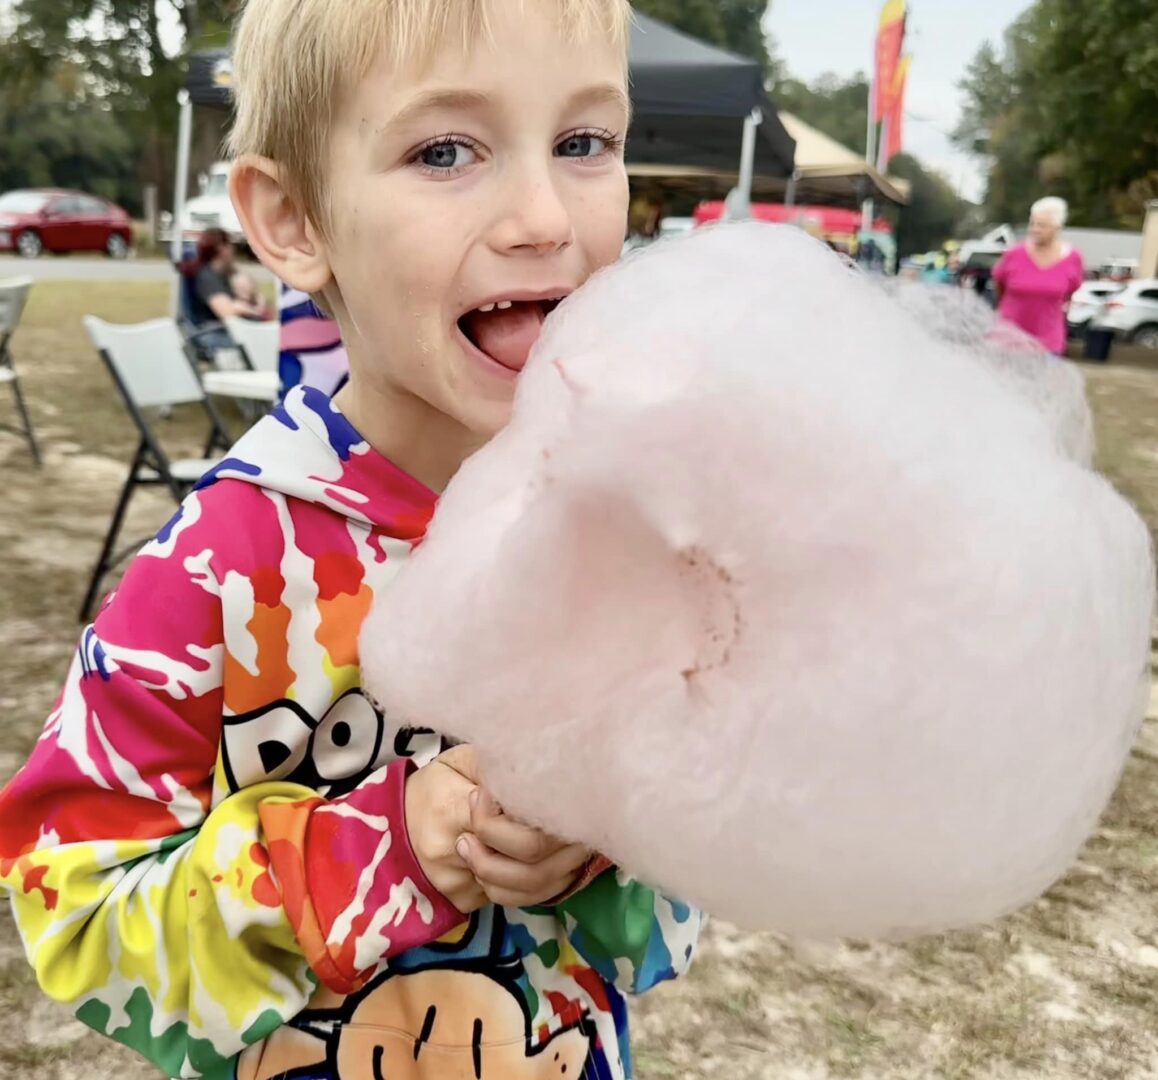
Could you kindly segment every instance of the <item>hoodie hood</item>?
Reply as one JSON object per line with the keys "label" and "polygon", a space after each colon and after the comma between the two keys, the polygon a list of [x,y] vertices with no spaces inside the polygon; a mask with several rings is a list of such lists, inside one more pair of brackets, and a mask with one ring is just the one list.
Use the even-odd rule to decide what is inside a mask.
{"label": "hoodie hood", "polygon": [[355,522],[403,540],[421,540],[434,512],[437,495],[373,449],[325,393],[313,388],[297,386],[288,393],[282,405],[252,427],[198,485],[199,491],[228,478],[324,507]]}

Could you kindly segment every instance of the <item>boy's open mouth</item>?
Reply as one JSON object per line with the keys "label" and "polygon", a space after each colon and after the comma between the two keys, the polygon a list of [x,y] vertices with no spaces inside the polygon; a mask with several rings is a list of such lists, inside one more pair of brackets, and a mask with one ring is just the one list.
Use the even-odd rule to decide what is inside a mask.
{"label": "boy's open mouth", "polygon": [[514,372],[522,371],[541,332],[542,325],[548,314],[555,309],[565,296],[561,295],[555,298],[530,300],[503,300],[487,303],[466,313],[458,321],[459,328],[470,344],[496,363]]}

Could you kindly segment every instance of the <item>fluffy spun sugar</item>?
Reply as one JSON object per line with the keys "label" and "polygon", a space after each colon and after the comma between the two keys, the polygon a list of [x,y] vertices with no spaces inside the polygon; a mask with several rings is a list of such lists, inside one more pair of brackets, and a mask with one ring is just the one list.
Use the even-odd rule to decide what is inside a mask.
{"label": "fluffy spun sugar", "polygon": [[604,852],[632,875],[742,925],[806,937],[911,935],[987,921],[1033,899],[1066,870],[1112,794],[1142,716],[1155,588],[1148,532],[1130,506],[1090,467],[1091,427],[1079,376],[950,291],[882,289],[795,228],[744,225],[714,228],[648,250],[593,278],[552,316],[521,383],[511,425],[464,466],[443,497],[427,540],[376,605],[362,636],[366,685],[391,715],[477,744],[488,785],[509,812]]}

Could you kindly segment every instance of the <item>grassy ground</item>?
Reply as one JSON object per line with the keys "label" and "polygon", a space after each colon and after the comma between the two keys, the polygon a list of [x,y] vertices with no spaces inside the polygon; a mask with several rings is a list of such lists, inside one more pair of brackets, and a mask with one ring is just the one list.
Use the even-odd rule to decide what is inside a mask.
{"label": "grassy ground", "polygon": [[[1136,1080],[1158,1074],[1158,718],[1149,722],[1101,828],[1070,875],[1037,904],[996,926],[896,947],[850,942],[834,948],[795,949],[772,935],[742,935],[723,925],[712,926],[694,974],[679,984],[662,988],[635,1007],[640,1080],[818,1080],[822,1078],[988,1080]],[[13,349],[48,457],[43,471],[33,471],[17,439],[0,434],[5,494],[0,523],[0,780],[12,773],[30,749],[61,680],[79,629],[75,612],[134,442],[126,417],[78,320],[85,311],[116,321],[135,321],[165,313],[164,285],[37,285]],[[93,1036],[41,997],[29,975],[5,907],[0,910],[0,1070],[7,1078],[144,1078],[156,1075],[126,1052]],[[1140,354],[1124,354],[1110,368],[1089,370],[1091,399],[1097,416],[1103,467],[1158,531],[1158,366]],[[174,453],[197,453],[205,421],[188,409],[159,427]],[[159,496],[143,493],[130,520],[129,536],[144,536],[167,518],[172,506]],[[0,423],[9,418],[0,394]]]}

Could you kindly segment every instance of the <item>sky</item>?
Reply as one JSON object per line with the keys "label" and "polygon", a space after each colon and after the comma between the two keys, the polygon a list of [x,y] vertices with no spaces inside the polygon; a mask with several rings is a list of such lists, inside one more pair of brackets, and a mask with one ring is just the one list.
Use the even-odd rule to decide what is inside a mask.
{"label": "sky", "polygon": [[[909,0],[908,49],[912,56],[906,112],[906,149],[940,171],[963,196],[977,202],[984,196],[984,182],[980,163],[953,147],[948,137],[960,117],[962,96],[957,86],[974,54],[986,39],[998,44],[1006,27],[1033,3],[1028,0]],[[871,68],[874,38],[882,0],[772,0],[765,26],[774,39],[776,53],[794,77],[809,81],[828,71],[846,77]]]}

